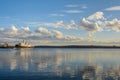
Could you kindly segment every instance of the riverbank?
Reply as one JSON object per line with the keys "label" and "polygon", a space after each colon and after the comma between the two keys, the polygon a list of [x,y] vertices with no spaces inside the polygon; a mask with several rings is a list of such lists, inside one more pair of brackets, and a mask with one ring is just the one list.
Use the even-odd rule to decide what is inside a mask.
{"label": "riverbank", "polygon": [[63,46],[35,46],[35,48],[120,48],[120,46],[109,46],[97,45],[65,45]]}

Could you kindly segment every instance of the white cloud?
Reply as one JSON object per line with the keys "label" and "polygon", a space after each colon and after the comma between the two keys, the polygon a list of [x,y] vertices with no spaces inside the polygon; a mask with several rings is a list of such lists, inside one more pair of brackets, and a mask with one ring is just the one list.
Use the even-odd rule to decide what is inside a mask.
{"label": "white cloud", "polygon": [[45,38],[50,39],[61,39],[63,36],[62,32],[61,32],[57,30],[51,30],[51,31],[45,28],[41,27],[37,28],[35,31],[36,33],[33,34],[36,34],[37,32],[37,35],[39,35],[38,38],[39,36],[42,37],[44,40]]}
{"label": "white cloud", "polygon": [[95,32],[98,31],[102,31],[102,28],[97,24],[99,23],[94,23],[87,20],[88,19],[83,18],[79,27],[88,31],[94,32],[95,30]]}
{"label": "white cloud", "polygon": [[116,19],[114,19],[110,21],[105,21],[104,25],[106,28],[110,28],[115,31],[119,32],[120,30],[120,20]]}
{"label": "white cloud", "polygon": [[82,13],[84,11],[78,10],[72,9],[74,10],[66,10],[63,12],[68,13]]}
{"label": "white cloud", "polygon": [[70,4],[68,5],[65,6],[69,8],[75,7],[79,7],[79,5],[75,4]]}
{"label": "white cloud", "polygon": [[[108,31],[108,29],[105,28],[107,28],[106,25],[107,27],[109,22],[109,24],[112,22],[108,21],[107,20],[104,16],[104,13],[102,12],[97,12],[93,14],[87,17],[88,18],[83,18],[80,23],[77,23],[73,20],[72,19],[69,23],[65,23],[65,22],[61,20],[62,21],[58,21],[53,23],[41,23],[42,26],[47,27],[59,28],[70,29],[78,29],[82,30],[83,29],[89,32],[95,32],[99,31],[99,32],[104,30],[107,31]],[[120,22],[117,22],[118,20],[116,20],[116,23],[118,24],[116,25],[115,24],[114,22],[114,25],[118,27],[114,27],[115,28],[112,27],[111,29],[114,30],[112,29],[116,30],[117,31],[119,24],[118,23]],[[109,30],[110,30],[110,28],[109,26]],[[115,19],[114,21],[115,22]],[[113,24],[112,25],[113,26]]]}
{"label": "white cloud", "polygon": [[17,32],[19,30],[15,27],[17,26],[12,26],[12,27],[8,29],[12,32]]}
{"label": "white cloud", "polygon": [[24,31],[30,31],[29,27],[22,27],[21,29]]}
{"label": "white cloud", "polygon": [[69,24],[65,25],[65,28],[68,29],[77,29],[78,27],[78,26],[75,22],[74,20],[71,20]]}
{"label": "white cloud", "polygon": [[34,31],[29,29],[29,27],[24,27],[18,28],[14,26],[13,26],[9,28],[1,28],[0,31],[0,43],[3,39],[4,40],[8,42],[12,42],[13,41],[25,39],[26,40],[30,40],[34,42],[38,42],[43,41],[42,45],[43,43],[44,45],[44,42],[48,43],[56,41],[57,42],[72,41],[78,40],[78,38],[70,35],[66,35],[61,32],[57,30],[48,30],[48,29],[43,27],[39,27],[35,30]]}
{"label": "white cloud", "polygon": [[51,33],[52,35],[59,39],[63,38],[63,34],[59,31],[55,30],[52,30]]}
{"label": "white cloud", "polygon": [[[94,39],[93,36],[96,33],[94,32],[99,32],[105,29],[104,28],[107,30],[105,31],[109,30],[113,30],[117,32],[120,32],[120,20],[116,19],[110,20],[108,22],[108,20],[104,18],[104,13],[102,12],[97,12],[91,15],[87,18],[84,18],[80,21],[82,22],[77,23],[76,21],[72,20],[68,23],[66,23],[62,20],[58,21],[54,23],[40,23],[42,22],[33,23],[33,25],[37,25],[37,29],[33,30],[32,30],[28,27],[23,27],[19,28],[15,26],[11,26],[10,28],[0,28],[0,42],[5,41],[11,42],[15,42],[17,40],[15,39],[20,40],[24,39],[26,40],[30,40],[34,43],[36,42],[37,45],[42,44],[48,44],[53,43],[58,44],[56,43],[60,44],[63,43],[67,44],[68,42],[68,44],[73,42],[74,43],[83,43],[88,44],[93,42],[94,43],[108,43],[108,41],[102,40],[104,41]],[[88,36],[86,40],[86,38],[76,37],[72,35],[67,35],[62,32],[58,30],[52,30],[54,29],[58,29],[56,28],[72,29],[76,29],[81,31],[82,30],[86,30],[88,32]],[[51,27],[53,27],[50,30],[46,28]],[[42,27],[38,27],[37,23],[38,24],[40,25],[38,26],[44,26]],[[112,44],[112,41],[111,42]]]}
{"label": "white cloud", "polygon": [[36,37],[42,37],[39,39],[46,39],[44,38],[49,39],[59,39],[63,38],[63,36],[62,32],[61,32],[57,30],[51,30],[51,31],[45,28],[41,27],[38,28],[34,31],[37,33],[34,33],[34,37],[36,34]]}
{"label": "white cloud", "polygon": [[104,20],[105,19],[103,15],[105,14],[102,12],[97,12],[91,15],[86,19],[90,20],[94,20],[103,19]]}
{"label": "white cloud", "polygon": [[107,8],[104,10],[111,11],[120,11],[120,6],[115,6]]}
{"label": "white cloud", "polygon": [[9,28],[5,28],[7,29],[2,28],[1,31],[1,36],[2,34],[7,35],[13,35],[17,33],[18,32],[18,28],[17,30],[16,26],[12,26]]}
{"label": "white cloud", "polygon": [[75,36],[66,35],[65,38],[65,40],[71,40],[69,41],[74,40],[72,41],[76,40],[74,41],[78,40],[82,40],[77,38],[77,40]]}
{"label": "white cloud", "polygon": [[58,21],[54,23],[44,23],[44,26],[52,27],[57,28],[63,28],[64,26],[64,25],[63,21]]}
{"label": "white cloud", "polygon": [[50,27],[54,27],[55,25],[55,23],[49,22],[45,22],[45,24],[44,22],[42,26]]}
{"label": "white cloud", "polygon": [[55,26],[53,27],[58,28],[64,27],[64,24],[62,20],[57,22],[53,25]]}
{"label": "white cloud", "polygon": [[[7,39],[11,41],[15,40],[16,39],[20,39],[20,40],[24,39],[27,40],[31,40],[39,42],[41,41],[49,43],[49,42],[53,42],[54,44],[54,41],[59,42],[82,42],[80,41],[87,42],[88,41],[93,42],[91,41],[96,42],[94,41],[99,42],[99,40],[97,41],[92,38],[91,38],[95,33],[96,32],[100,32],[104,30],[105,31],[112,30],[118,32],[120,32],[120,20],[118,19],[109,20],[108,22],[108,20],[104,18],[104,13],[102,12],[97,12],[91,15],[86,18],[82,18],[81,22],[77,23],[76,21],[72,20],[70,22],[66,23],[62,20],[52,23],[48,23],[36,22],[31,23],[31,25],[33,25],[38,29],[32,30],[28,27],[22,27],[17,28],[16,26],[12,26],[8,28],[0,28],[0,41],[2,41],[2,39],[7,40]],[[86,30],[88,33],[88,37],[89,35],[88,39],[80,38],[81,37],[76,37],[71,35],[67,35],[62,32],[58,30],[55,29],[60,28],[66,29],[67,32],[68,29],[81,30],[79,31],[84,30]],[[39,26],[43,26],[44,27],[39,27]],[[51,28],[52,29],[47,29],[47,28]],[[35,26],[36,25],[38,26]]]}
{"label": "white cloud", "polygon": [[64,24],[62,20],[60,21],[59,21],[52,23],[43,23],[42,27],[43,26],[51,27],[58,28],[63,28],[64,26]]}
{"label": "white cloud", "polygon": [[19,29],[14,26],[13,26],[9,28],[4,28],[1,32],[0,36],[3,38],[12,38],[10,39],[14,38],[14,39],[26,37],[27,34],[28,36],[28,33],[22,30],[24,29],[20,28],[22,29]]}
{"label": "white cloud", "polygon": [[65,15],[63,14],[48,14],[51,16],[56,17],[60,17],[58,16],[62,17]]}
{"label": "white cloud", "polygon": [[65,7],[72,8],[81,7],[83,9],[89,8],[85,5],[87,4],[78,4],[80,5],[76,4],[70,4],[65,6]]}
{"label": "white cloud", "polygon": [[[80,26],[82,25],[82,29],[84,29],[83,26],[84,27],[86,27],[85,30],[89,31],[93,31],[91,30],[96,31],[94,30],[98,31],[102,30],[102,26],[100,29],[100,27],[103,23],[103,19],[105,22],[105,19],[103,15],[105,14],[102,12],[97,12],[89,16],[88,17],[88,18],[81,19],[83,20],[81,21],[82,23],[76,23],[74,20],[72,20],[68,23],[66,23],[62,20],[52,23],[53,22],[49,23],[44,23],[36,22],[38,23],[33,23],[33,25],[35,25],[39,24],[39,26],[50,27],[58,28],[73,29],[79,29],[77,28],[81,29]],[[83,25],[83,21],[84,23]]]}
{"label": "white cloud", "polygon": [[[26,40],[30,40],[34,43],[32,44],[36,43],[37,45],[42,44],[48,44],[52,43],[50,44],[54,43],[57,44],[57,42],[61,44],[62,43],[77,43],[79,42],[87,44],[87,43],[89,44],[91,42],[100,43],[101,41],[99,40],[95,40],[97,39],[89,38],[95,33],[93,32],[100,31],[101,31],[101,28],[100,27],[95,24],[97,23],[93,23],[84,18],[83,18],[81,22],[81,26],[78,27],[78,29],[82,27],[82,29],[87,30],[89,34],[89,36],[86,40],[86,38],[76,37],[71,35],[67,35],[61,32],[62,31],[54,30],[48,30],[47,28],[41,27],[38,28],[34,31],[33,31],[29,29],[28,33],[27,31],[26,31],[21,32],[21,31],[23,28],[24,27],[20,28],[16,28],[14,25],[14,27],[6,28],[0,30],[0,42],[4,41],[11,42],[16,42],[16,40],[20,40],[24,39]],[[118,26],[118,21],[120,21],[116,19],[108,22],[106,22],[106,25],[107,27],[109,23],[111,27],[111,24],[113,28],[113,24],[115,27],[116,23]],[[14,32],[17,34],[10,34],[8,35],[6,31],[8,31],[8,29],[12,31],[16,31],[17,29],[17,32]],[[74,21],[72,21],[70,22],[74,24]],[[25,31],[27,29],[27,27],[25,27]],[[102,43],[106,42],[104,41],[102,41]],[[112,23],[113,22],[115,23]]]}
{"label": "white cloud", "polygon": [[58,21],[54,23],[44,23],[43,27],[44,26],[50,27],[59,28],[72,29],[72,28],[76,29],[78,25],[76,24],[74,20],[71,20],[70,23],[66,24],[65,25],[64,21],[60,20],[62,21]]}
{"label": "white cloud", "polygon": [[0,28],[0,31],[3,31],[4,29],[5,28]]}
{"label": "white cloud", "polygon": [[36,29],[37,34],[38,33],[45,34],[49,34],[49,32],[46,28],[40,27]]}

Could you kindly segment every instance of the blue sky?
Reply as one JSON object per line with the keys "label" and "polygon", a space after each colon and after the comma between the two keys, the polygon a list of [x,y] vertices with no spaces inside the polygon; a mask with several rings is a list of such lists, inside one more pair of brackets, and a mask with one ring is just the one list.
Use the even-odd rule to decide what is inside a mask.
{"label": "blue sky", "polygon": [[[120,31],[120,0],[0,0],[0,34],[1,32],[0,38],[0,42],[3,42],[3,40],[12,42],[16,40],[16,39],[21,40],[23,39],[30,40],[36,44],[41,44],[44,40],[44,44],[95,44],[107,43],[116,44],[120,41],[120,35],[119,37]],[[21,36],[23,35],[22,33],[26,34],[25,36]]]}

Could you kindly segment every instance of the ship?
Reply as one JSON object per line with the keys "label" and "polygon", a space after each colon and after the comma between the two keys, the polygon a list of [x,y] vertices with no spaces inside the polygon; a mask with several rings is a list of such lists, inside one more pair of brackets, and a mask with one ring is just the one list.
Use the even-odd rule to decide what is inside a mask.
{"label": "ship", "polygon": [[15,48],[33,48],[35,46],[33,46],[29,43],[28,42],[23,40],[23,41],[15,45]]}
{"label": "ship", "polygon": [[5,43],[0,44],[0,48],[5,48],[9,46],[7,42],[3,42]]}
{"label": "ship", "polygon": [[0,44],[0,48],[14,48],[14,46],[10,45],[6,42]]}

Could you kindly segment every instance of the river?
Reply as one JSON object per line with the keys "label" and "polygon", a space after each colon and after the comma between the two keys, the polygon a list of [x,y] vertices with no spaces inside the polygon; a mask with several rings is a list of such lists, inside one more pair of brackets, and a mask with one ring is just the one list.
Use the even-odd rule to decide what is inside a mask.
{"label": "river", "polygon": [[77,48],[34,48],[32,49],[0,49],[0,80],[120,80],[120,49],[87,49],[81,48],[83,49]]}

